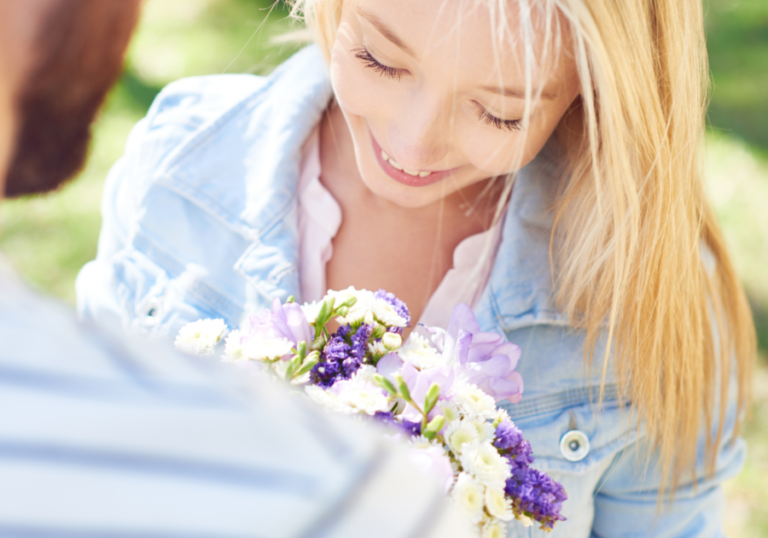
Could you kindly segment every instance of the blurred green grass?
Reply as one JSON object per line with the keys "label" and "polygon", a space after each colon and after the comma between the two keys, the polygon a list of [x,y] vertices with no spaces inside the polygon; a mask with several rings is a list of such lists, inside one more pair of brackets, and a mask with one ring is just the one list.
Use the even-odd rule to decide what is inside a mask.
{"label": "blurred green grass", "polygon": [[[0,213],[0,248],[31,284],[74,305],[74,279],[82,265],[95,257],[100,222],[99,203],[104,179],[111,165],[119,158],[131,126],[143,116],[155,95],[165,84],[180,77],[226,72],[267,73],[292,53],[295,45],[274,45],[271,39],[291,29],[284,6],[273,8],[271,0],[148,0],[122,79],[110,96],[95,129],[89,164],[76,181],[55,194],[5,202]],[[705,0],[713,90],[709,117],[711,128],[707,137],[707,186],[754,309],[763,358],[768,351],[768,207],[768,0]],[[756,397],[751,418],[743,433],[751,447],[745,471],[726,485],[728,501],[726,521],[729,536],[751,538],[768,536],[768,489],[764,485],[768,480],[768,363],[762,359],[755,380]]]}

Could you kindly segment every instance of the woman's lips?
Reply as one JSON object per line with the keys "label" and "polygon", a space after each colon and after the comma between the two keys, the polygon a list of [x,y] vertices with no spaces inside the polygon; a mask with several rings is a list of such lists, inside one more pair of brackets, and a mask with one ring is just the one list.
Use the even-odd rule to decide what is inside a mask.
{"label": "woman's lips", "polygon": [[417,175],[412,175],[402,170],[395,168],[382,154],[382,149],[371,133],[372,146],[378,162],[383,171],[394,180],[400,183],[408,186],[421,187],[433,184],[443,179],[454,172],[456,168],[440,171],[434,171],[424,177]]}

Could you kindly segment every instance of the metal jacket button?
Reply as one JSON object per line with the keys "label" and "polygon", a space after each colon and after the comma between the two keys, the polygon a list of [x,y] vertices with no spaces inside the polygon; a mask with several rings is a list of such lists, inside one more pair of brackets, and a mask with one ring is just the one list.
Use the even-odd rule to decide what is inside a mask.
{"label": "metal jacket button", "polygon": [[589,452],[590,446],[589,440],[586,434],[578,430],[572,430],[565,433],[560,440],[560,449],[563,456],[566,459],[574,462],[583,460]]}

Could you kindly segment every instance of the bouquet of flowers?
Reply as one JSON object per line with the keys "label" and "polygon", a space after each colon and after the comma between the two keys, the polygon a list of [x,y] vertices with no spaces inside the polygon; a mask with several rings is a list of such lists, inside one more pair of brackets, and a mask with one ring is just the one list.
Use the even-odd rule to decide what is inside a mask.
{"label": "bouquet of flowers", "polygon": [[[250,317],[244,329],[231,331],[225,341],[224,360],[228,362],[255,361],[263,366],[264,371],[301,388],[312,401],[334,412],[366,416],[392,427],[411,444],[413,461],[440,478],[447,492],[484,537],[506,537],[506,522],[516,519],[528,527],[537,521],[541,529],[551,530],[557,521],[566,519],[559,512],[567,497],[561,485],[530,465],[534,460],[530,445],[503,409],[496,408],[496,402],[505,399],[515,404],[522,398],[523,380],[515,368],[521,353],[519,347],[502,339],[501,335],[482,332],[470,308],[462,303],[455,308],[447,330],[418,326],[403,343],[402,331],[411,324],[407,306],[389,292],[350,289],[330,292],[318,303],[299,305],[290,298],[284,305],[276,298],[271,309]],[[200,320],[182,328],[176,340],[177,348],[200,355],[213,355],[227,328],[222,320]],[[330,332],[329,324],[336,324],[336,331]]]}

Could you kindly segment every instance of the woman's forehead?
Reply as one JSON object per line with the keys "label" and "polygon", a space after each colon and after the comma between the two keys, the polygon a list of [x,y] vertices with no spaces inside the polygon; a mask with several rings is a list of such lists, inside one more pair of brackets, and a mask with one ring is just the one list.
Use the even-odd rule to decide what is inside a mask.
{"label": "woman's forehead", "polygon": [[571,55],[564,52],[570,41],[563,19],[556,12],[548,15],[537,9],[521,9],[517,0],[350,0],[348,7],[353,8],[364,29],[380,34],[424,65],[428,64],[437,69],[459,77],[497,86],[518,86],[527,71],[533,79],[545,79],[555,84],[558,79],[568,79],[574,70]]}

